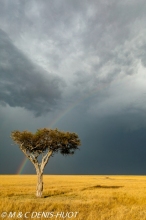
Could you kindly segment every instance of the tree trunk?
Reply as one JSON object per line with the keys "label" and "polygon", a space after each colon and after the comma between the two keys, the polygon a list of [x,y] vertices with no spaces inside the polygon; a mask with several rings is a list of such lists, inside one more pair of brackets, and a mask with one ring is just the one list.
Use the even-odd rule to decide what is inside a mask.
{"label": "tree trunk", "polygon": [[43,189],[43,172],[39,171],[37,173],[38,182],[37,180],[36,194],[36,197],[42,197]]}

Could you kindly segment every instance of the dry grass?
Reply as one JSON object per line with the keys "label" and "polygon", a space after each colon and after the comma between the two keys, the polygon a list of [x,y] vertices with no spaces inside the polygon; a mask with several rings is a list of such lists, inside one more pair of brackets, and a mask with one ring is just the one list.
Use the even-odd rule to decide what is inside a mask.
{"label": "dry grass", "polygon": [[[53,213],[62,212],[79,212],[76,218],[65,218],[66,219],[89,220],[146,220],[146,177],[142,176],[102,176],[92,175],[84,176],[56,175],[44,175],[44,198],[35,198],[36,180],[36,175],[0,175],[0,215],[3,211],[10,212],[39,212],[55,212]],[[41,218],[27,218],[29,219],[47,219],[41,216]],[[54,217],[49,219],[64,219],[64,218]],[[7,217],[3,219],[13,219]],[[23,217],[20,219],[27,219]],[[14,219],[19,219],[15,217]]]}

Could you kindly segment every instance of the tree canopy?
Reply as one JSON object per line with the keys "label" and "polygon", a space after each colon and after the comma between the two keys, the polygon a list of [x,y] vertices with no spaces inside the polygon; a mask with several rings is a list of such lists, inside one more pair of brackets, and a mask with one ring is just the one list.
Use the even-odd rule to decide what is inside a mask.
{"label": "tree canopy", "polygon": [[48,150],[52,151],[53,153],[58,152],[59,152],[64,155],[73,154],[74,154],[75,150],[79,148],[77,147],[80,146],[80,141],[77,134],[75,133],[66,132],[60,131],[57,129],[54,130],[50,129],[45,128],[41,129],[38,129],[35,134],[31,132],[26,130],[22,132],[20,131],[13,131],[11,134],[11,136],[15,143],[17,143],[21,148],[22,149],[29,153],[31,153],[37,156],[38,156],[42,153],[47,151]]}

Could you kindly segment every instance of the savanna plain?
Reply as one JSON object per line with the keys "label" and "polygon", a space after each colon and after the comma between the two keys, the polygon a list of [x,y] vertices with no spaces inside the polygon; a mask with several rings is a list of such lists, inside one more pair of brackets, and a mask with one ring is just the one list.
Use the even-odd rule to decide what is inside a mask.
{"label": "savanna plain", "polygon": [[[85,175],[44,175],[44,187],[43,198],[36,198],[35,195],[37,176],[33,175],[0,175],[0,215],[4,212],[11,213],[27,213],[26,218],[24,215],[20,216],[10,216],[12,217],[5,216],[4,218],[0,217],[0,219],[54,219],[64,219],[87,220],[146,220],[146,176],[115,176]],[[50,212],[57,214],[57,216],[44,217],[41,213],[48,213]],[[63,213],[65,214],[59,217],[59,213]],[[39,217],[35,214],[40,212]],[[68,213],[69,213],[65,219],[64,216]],[[30,216],[34,212],[33,218]]]}

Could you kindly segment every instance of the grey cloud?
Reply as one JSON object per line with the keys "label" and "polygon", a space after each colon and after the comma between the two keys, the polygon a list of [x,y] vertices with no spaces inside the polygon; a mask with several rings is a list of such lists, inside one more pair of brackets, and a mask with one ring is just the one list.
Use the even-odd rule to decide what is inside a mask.
{"label": "grey cloud", "polygon": [[[55,1],[39,1],[23,2],[6,0],[2,5],[3,11],[0,16],[3,18],[4,28],[10,35],[13,40],[16,38],[16,46],[18,41],[25,36],[27,32],[30,45],[34,42],[33,39],[36,40],[36,44],[44,44],[44,48],[45,52],[42,56],[40,63],[43,63],[43,58],[47,59],[48,69],[52,67],[57,70],[62,78],[66,79],[68,78],[67,74],[70,76],[70,80],[65,92],[73,95],[88,93],[92,92],[95,89],[102,87],[106,84],[106,88],[111,85],[112,81],[118,79],[119,75],[131,75],[137,73],[137,63],[141,60],[144,66],[146,54],[144,49],[145,47],[145,38],[143,33],[144,21],[146,20],[145,9],[146,5],[144,0],[137,2],[133,0],[129,2],[125,1],[120,2],[112,1],[68,1],[62,0],[61,2]],[[65,74],[63,72],[65,69],[70,70]],[[138,33],[135,30],[138,24]],[[137,34],[141,34],[139,38]]]}
{"label": "grey cloud", "polygon": [[[124,51],[126,46],[124,45],[126,41],[130,43],[137,34],[133,32],[134,26],[137,22],[140,22],[139,29],[140,33],[143,29],[143,25],[141,21],[146,21],[145,10],[146,5],[144,0],[137,2],[133,0],[129,3],[123,1],[119,2],[113,1],[109,2],[105,1],[68,1],[62,0],[61,2],[55,1],[35,1],[23,3],[19,1],[14,1],[10,4],[10,0],[7,0],[5,4],[3,2],[2,7],[6,14],[1,15],[5,24],[4,29],[14,37],[15,36],[21,38],[26,32],[32,37],[31,42],[34,38],[45,43],[48,49],[45,55],[48,59],[54,68],[59,69],[59,67],[63,65],[64,61],[74,54],[79,61],[83,63],[83,61],[87,62],[90,67],[90,74],[97,75],[101,72],[102,67],[109,62],[115,65],[120,65],[112,70],[117,74],[111,74],[112,78],[123,70],[126,73],[131,74],[135,72],[131,67],[134,63],[134,59],[140,59],[144,62],[145,53],[140,55],[134,50],[140,50],[140,48],[137,44],[137,48],[132,48],[132,55],[130,50],[127,52]],[[49,44],[46,43],[47,39],[51,40],[54,44],[53,53],[50,49]],[[91,55],[101,61],[94,65],[90,60]],[[85,55],[78,56],[77,52],[81,52]],[[77,72],[81,71],[80,68]]]}
{"label": "grey cloud", "polygon": [[[135,73],[135,60],[137,59],[142,60],[142,55],[138,54],[138,51],[141,51],[141,47],[138,44],[139,41],[143,41],[142,45],[145,46],[144,31],[144,23],[146,19],[145,13],[145,9],[146,5],[144,1],[136,2],[131,0],[131,4],[126,2],[117,2],[113,1],[109,3],[110,2],[104,1],[100,1],[96,5],[94,1],[91,1],[91,5],[93,6],[93,14],[88,18],[86,15],[86,27],[81,35],[84,51],[86,51],[88,57],[88,52],[91,51],[93,56],[97,56],[100,60],[99,64],[92,67],[92,71],[97,75],[101,72],[101,68],[109,63],[109,67],[113,64],[115,67],[112,72],[116,72],[115,77],[123,71],[126,74],[130,74]],[[141,32],[141,40],[137,37]],[[143,50],[144,58],[146,53]],[[128,44],[132,47],[128,49]],[[135,27],[137,31],[135,33]],[[119,70],[117,72],[117,66]],[[134,66],[134,68],[131,67]]]}
{"label": "grey cloud", "polygon": [[1,79],[0,84],[0,101],[2,105],[7,104],[13,107],[21,107],[34,112],[37,115],[39,115],[52,110],[53,105],[61,98],[61,89],[63,81],[59,77],[49,74],[42,69],[38,66],[33,64],[22,52],[15,47],[9,37],[0,29],[0,75]]}

